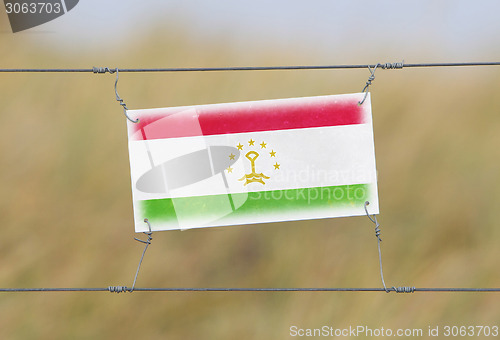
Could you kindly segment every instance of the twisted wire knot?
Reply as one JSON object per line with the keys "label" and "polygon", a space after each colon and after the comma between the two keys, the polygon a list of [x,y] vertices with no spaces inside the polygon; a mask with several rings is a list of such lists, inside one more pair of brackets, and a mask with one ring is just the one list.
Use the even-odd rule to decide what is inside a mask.
{"label": "twisted wire knot", "polygon": [[116,69],[111,69],[107,67],[93,67],[92,71],[93,71],[94,74],[100,73],[99,74],[109,73],[112,74],[116,72]]}
{"label": "twisted wire knot", "polygon": [[362,91],[363,92],[365,92],[366,91],[368,87],[372,85],[372,81],[376,78],[375,77],[374,73],[375,69],[373,71],[366,82],[365,86]]}
{"label": "twisted wire knot", "polygon": [[381,236],[380,238],[381,231],[380,226],[377,220],[375,228],[375,235],[380,242],[382,241]]}
{"label": "twisted wire knot", "polygon": [[[392,287],[392,290],[397,293],[414,293],[414,292],[416,288],[414,286],[412,287]],[[390,291],[391,290],[387,290],[388,294]]]}
{"label": "twisted wire knot", "polygon": [[114,293],[119,293],[131,291],[125,286],[109,286],[108,289],[109,292]]}
{"label": "twisted wire knot", "polygon": [[383,69],[402,69],[404,66],[404,61],[400,62],[390,63],[379,64],[379,68],[380,67]]}

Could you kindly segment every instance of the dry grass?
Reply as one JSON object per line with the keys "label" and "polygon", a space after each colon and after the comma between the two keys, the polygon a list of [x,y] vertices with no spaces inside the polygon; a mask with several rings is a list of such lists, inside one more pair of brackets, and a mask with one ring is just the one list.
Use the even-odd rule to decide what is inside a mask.
{"label": "dry grass", "polygon": [[[125,119],[113,96],[113,76],[84,74],[2,74],[0,85],[0,176],[1,180],[0,223],[3,232],[0,241],[0,286],[5,287],[98,287],[131,283],[143,245],[134,242]],[[372,92],[380,197],[385,276],[389,285],[413,285],[421,287],[499,287],[500,274],[498,270],[500,233],[495,216],[500,199],[498,146],[500,142],[500,104],[497,99],[499,70],[467,69],[379,71]],[[495,324],[500,318],[498,294],[422,294],[404,295],[372,293],[137,293],[116,295],[105,293],[0,294],[0,339],[50,338],[152,339],[274,339],[287,338],[291,324],[304,327],[364,325],[372,327],[425,328],[429,325]],[[157,233],[141,270],[138,286],[227,287],[380,287],[374,226],[364,217],[327,220]],[[130,108],[142,108],[354,92],[359,92],[369,72],[363,71],[324,71],[187,74],[123,74],[118,88]],[[173,66],[238,64],[238,57],[223,44],[195,48],[179,39],[155,46],[148,42],[98,58],[82,55],[66,60],[31,42],[28,51],[22,46],[30,37],[14,39],[3,33],[0,44],[11,48],[0,52],[3,67],[120,65],[125,67],[166,65]],[[262,55],[261,64],[300,63],[305,59],[289,57],[292,51],[271,51]]]}

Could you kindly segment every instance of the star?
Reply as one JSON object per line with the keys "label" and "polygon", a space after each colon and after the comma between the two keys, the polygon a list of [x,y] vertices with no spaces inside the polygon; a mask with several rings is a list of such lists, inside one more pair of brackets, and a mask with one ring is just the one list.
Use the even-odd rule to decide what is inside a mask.
{"label": "star", "polygon": [[237,146],[238,150],[242,150],[243,148],[243,146],[240,142]]}
{"label": "star", "polygon": [[228,173],[232,173],[233,168],[229,167],[227,169]]}
{"label": "star", "polygon": [[260,144],[261,148],[266,148],[266,144],[267,145],[264,141]]}
{"label": "star", "polygon": [[274,166],[275,170],[280,169],[280,163],[279,165],[276,161],[276,164]]}
{"label": "star", "polygon": [[273,150],[270,152],[270,157],[275,157],[276,152]]}
{"label": "star", "polygon": [[231,153],[229,156],[230,160],[234,160],[235,159],[235,155]]}
{"label": "star", "polygon": [[255,141],[251,139],[248,143],[249,143],[249,146],[253,146],[255,142]]}

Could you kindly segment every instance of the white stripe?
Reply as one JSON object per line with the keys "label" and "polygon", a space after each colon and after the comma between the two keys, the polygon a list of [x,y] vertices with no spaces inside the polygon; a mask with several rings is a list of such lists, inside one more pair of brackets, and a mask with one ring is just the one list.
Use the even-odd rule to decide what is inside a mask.
{"label": "white stripe", "polygon": [[[215,178],[221,175],[216,173],[212,179],[207,179],[161,194],[143,193],[133,186],[133,197],[137,200],[221,194],[276,190],[331,186],[372,183],[376,183],[376,175],[373,134],[371,123],[366,124],[246,133],[200,137],[191,137],[129,142],[132,183],[134,183],[143,175],[150,170],[148,156],[144,149],[147,142],[157,165],[181,156],[212,146],[235,146],[241,143],[244,147],[238,161],[232,167],[233,173],[226,173],[229,189]],[[250,161],[244,156],[250,150],[258,151],[259,155],[255,162],[256,173],[262,173],[270,178],[264,180],[265,184],[254,182],[245,186],[243,181],[238,181],[243,175],[251,173]],[[252,139],[257,147],[251,148],[248,143]],[[276,153],[275,158],[269,155],[273,149]],[[267,144],[265,149],[258,145],[263,142]],[[273,168],[276,162],[280,165],[279,170]],[[213,164],[209,165],[213,174]],[[213,185],[217,182],[222,185]]]}

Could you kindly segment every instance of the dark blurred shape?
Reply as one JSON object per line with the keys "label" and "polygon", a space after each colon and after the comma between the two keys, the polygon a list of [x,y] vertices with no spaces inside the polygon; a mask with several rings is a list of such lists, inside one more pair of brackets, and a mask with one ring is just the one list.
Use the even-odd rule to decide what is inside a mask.
{"label": "dark blurred shape", "polygon": [[72,9],[78,4],[79,0],[64,0],[66,5],[66,10],[69,11]]}

